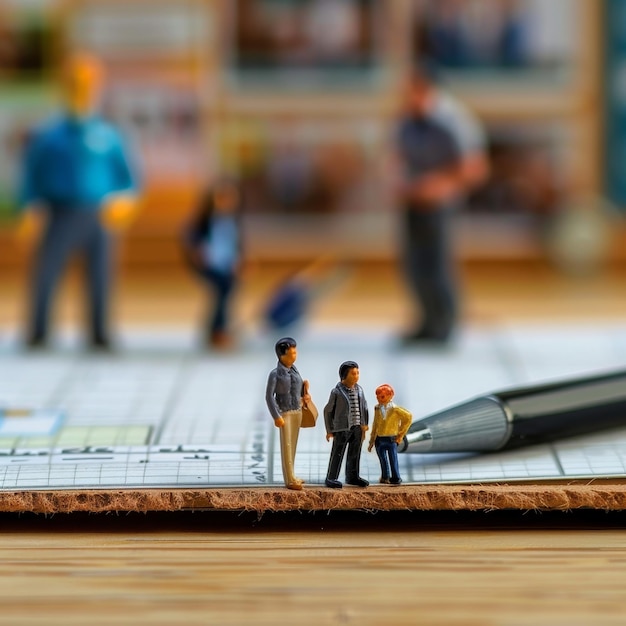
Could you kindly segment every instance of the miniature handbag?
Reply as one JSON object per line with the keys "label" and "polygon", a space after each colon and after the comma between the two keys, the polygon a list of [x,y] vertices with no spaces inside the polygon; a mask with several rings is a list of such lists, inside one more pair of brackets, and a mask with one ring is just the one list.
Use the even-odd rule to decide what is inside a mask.
{"label": "miniature handbag", "polygon": [[[318,410],[312,400],[307,401],[309,402],[303,402],[302,409],[302,416],[301,427],[306,428],[315,427],[318,414]],[[303,390],[305,394],[309,394],[309,385],[308,381],[304,381],[304,385]]]}
{"label": "miniature handbag", "polygon": [[318,410],[312,400],[307,403],[303,403],[302,410],[302,418],[301,427],[304,428],[315,427],[318,414]]}

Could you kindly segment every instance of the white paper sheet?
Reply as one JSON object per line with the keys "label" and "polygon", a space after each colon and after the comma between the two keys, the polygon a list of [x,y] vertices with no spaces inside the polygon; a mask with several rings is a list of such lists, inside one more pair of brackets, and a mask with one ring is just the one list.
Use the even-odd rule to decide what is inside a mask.
{"label": "white paper sheet", "polygon": [[[33,410],[33,416],[10,420],[0,414],[0,490],[169,487],[222,487],[283,485],[277,432],[264,404],[266,377],[276,363],[272,337],[247,340],[240,351],[227,355],[198,353],[183,332],[130,334],[115,355],[89,355],[71,346],[44,353],[23,353],[7,338],[0,346],[0,408]],[[311,384],[311,392],[320,412],[338,379],[338,367],[343,360],[357,360],[371,413],[375,403],[374,388],[385,381],[396,389],[395,401],[413,412],[415,419],[477,395],[519,385],[626,367],[626,326],[559,325],[525,326],[464,329],[454,347],[443,350],[420,348],[398,351],[389,335],[368,331],[317,328],[300,335],[297,366]],[[626,476],[626,424],[623,429],[502,453],[483,455],[400,455],[400,469],[405,483],[490,482]],[[315,429],[301,429],[295,473],[311,485],[324,483],[330,450],[321,416]],[[364,443],[360,473],[375,484],[381,472],[376,455]]]}

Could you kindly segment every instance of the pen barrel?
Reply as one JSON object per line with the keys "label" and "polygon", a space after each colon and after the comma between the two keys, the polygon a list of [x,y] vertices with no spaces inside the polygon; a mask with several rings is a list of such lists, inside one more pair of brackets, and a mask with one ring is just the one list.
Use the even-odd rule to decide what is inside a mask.
{"label": "pen barrel", "polygon": [[626,426],[626,371],[606,375],[503,392],[495,394],[506,408],[511,418],[511,436],[502,448],[510,448],[584,434],[613,427]]}
{"label": "pen barrel", "polygon": [[480,451],[487,451],[501,448],[508,440],[511,428],[505,408],[497,397],[490,396],[475,399],[413,422],[405,437],[405,444],[399,451],[423,453],[430,452]]}

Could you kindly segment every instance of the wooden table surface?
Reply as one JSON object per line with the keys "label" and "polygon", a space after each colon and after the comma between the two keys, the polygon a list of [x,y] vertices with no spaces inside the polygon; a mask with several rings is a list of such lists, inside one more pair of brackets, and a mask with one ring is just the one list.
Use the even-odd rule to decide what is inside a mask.
{"label": "wooden table surface", "polygon": [[[578,510],[570,512],[391,512],[277,513],[264,515],[212,512],[181,513],[33,515],[0,514],[0,624],[246,624],[354,624],[565,625],[626,624],[626,513]],[[467,295],[467,315],[474,320],[501,318],[612,315],[622,320],[626,309],[622,276],[580,285],[563,280],[556,289],[550,277],[539,280],[531,271],[524,280],[475,276]],[[198,290],[189,282],[171,281],[175,288],[151,288],[140,279],[123,281],[120,320],[161,322],[155,311],[169,321],[194,323],[202,306]],[[0,323],[13,326],[22,316],[17,279],[0,283],[0,302],[4,302]],[[388,285],[400,320],[406,310],[406,299],[397,298],[396,282],[374,280],[370,283]],[[341,314],[342,299],[325,301],[316,313],[322,317]],[[347,285],[342,291],[365,298],[362,281],[357,288]],[[254,309],[257,301],[251,298],[247,308]]]}
{"label": "wooden table surface", "polygon": [[625,514],[590,511],[538,513],[503,512],[455,513],[404,512],[374,514],[361,512],[267,514],[260,519],[254,514],[196,512],[117,515],[0,515],[0,624],[433,624],[543,624],[556,625],[623,624],[626,617],[626,551]]}

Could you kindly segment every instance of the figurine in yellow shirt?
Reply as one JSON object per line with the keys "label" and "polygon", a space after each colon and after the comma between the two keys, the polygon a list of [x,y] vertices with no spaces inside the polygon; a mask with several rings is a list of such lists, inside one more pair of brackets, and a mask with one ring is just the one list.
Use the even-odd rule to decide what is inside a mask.
{"label": "figurine in yellow shirt", "polygon": [[399,474],[397,447],[406,434],[412,421],[412,415],[408,410],[398,406],[392,402],[395,392],[389,384],[382,384],[375,391],[378,403],[375,407],[373,424],[368,449],[369,453],[375,447],[381,466],[381,472],[380,483],[397,485],[401,484],[402,480]]}

